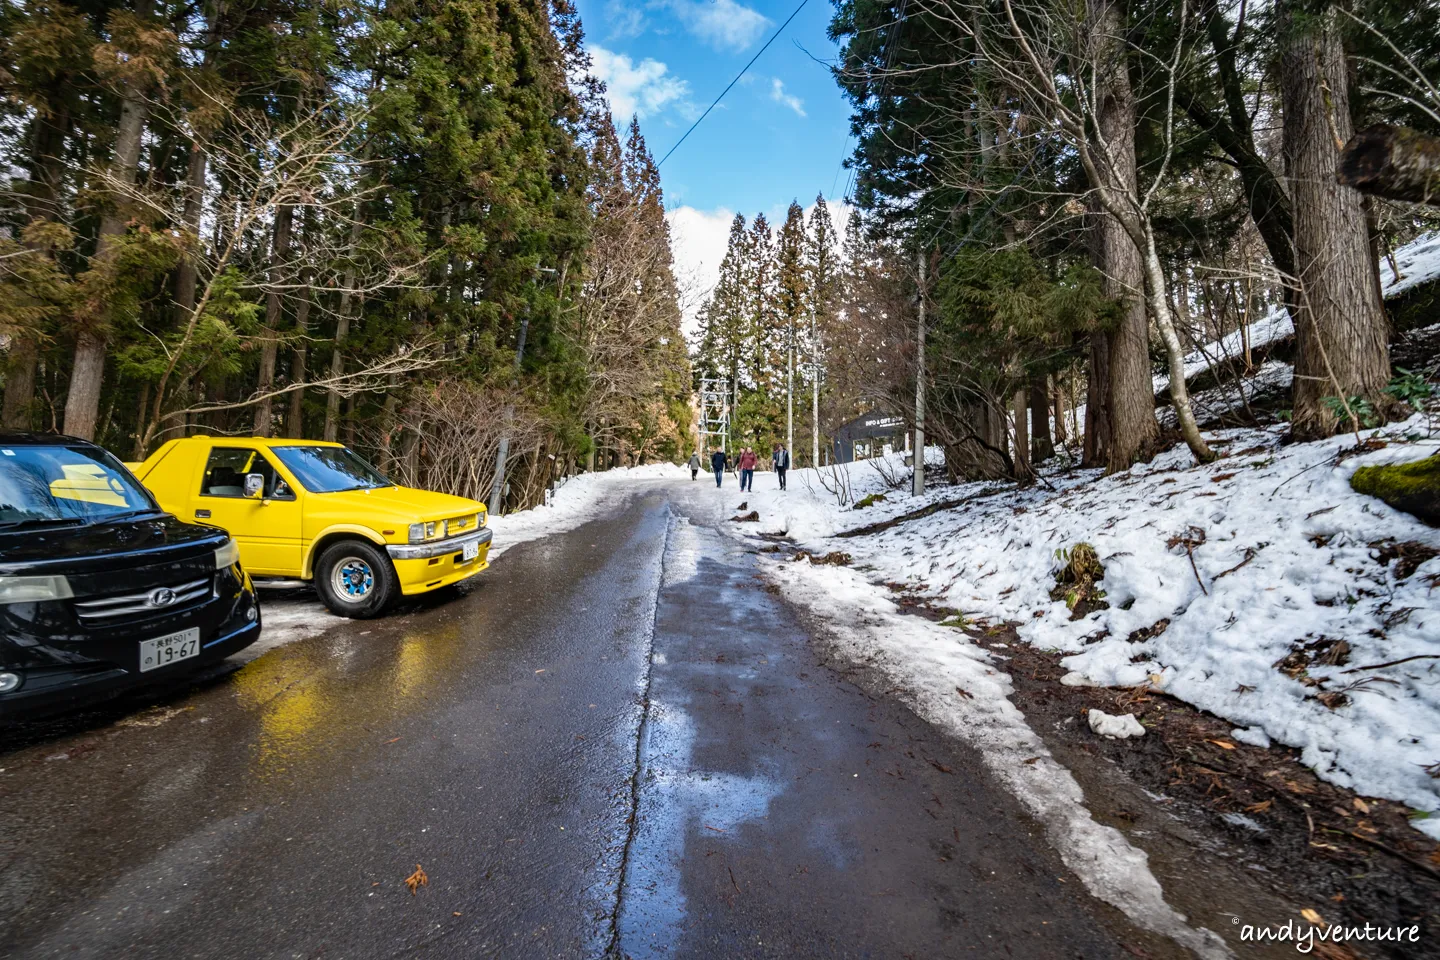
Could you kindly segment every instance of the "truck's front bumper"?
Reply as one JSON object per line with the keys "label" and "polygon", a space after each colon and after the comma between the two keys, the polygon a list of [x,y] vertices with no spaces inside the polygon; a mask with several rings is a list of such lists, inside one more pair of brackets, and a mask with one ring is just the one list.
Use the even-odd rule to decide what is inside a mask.
{"label": "truck's front bumper", "polygon": [[[453,584],[488,569],[488,553],[494,533],[487,527],[470,534],[431,543],[407,545],[386,545],[400,583],[402,595],[415,595]],[[475,544],[477,549],[476,556],[468,561],[464,560],[465,546]]]}

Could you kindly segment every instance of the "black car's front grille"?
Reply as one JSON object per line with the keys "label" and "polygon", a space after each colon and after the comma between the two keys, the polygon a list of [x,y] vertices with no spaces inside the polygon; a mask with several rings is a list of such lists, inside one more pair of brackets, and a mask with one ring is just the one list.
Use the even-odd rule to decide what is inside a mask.
{"label": "black car's front grille", "polygon": [[74,601],[76,613],[82,625],[100,625],[155,617],[185,610],[211,597],[214,592],[214,576],[183,583],[149,588],[138,592],[90,598]]}

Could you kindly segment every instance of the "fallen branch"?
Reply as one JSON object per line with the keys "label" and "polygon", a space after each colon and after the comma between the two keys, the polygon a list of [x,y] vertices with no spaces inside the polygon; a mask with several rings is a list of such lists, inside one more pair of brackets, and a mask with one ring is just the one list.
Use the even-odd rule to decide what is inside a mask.
{"label": "fallen branch", "polygon": [[935,513],[961,506],[984,499],[990,498],[1006,492],[1012,488],[1008,488],[988,490],[970,497],[934,503],[887,520],[835,534],[836,538],[849,538],[863,536],[884,531],[905,522],[929,516]]}
{"label": "fallen branch", "polygon": [[1360,666],[1343,671],[1342,674],[1347,674],[1367,670],[1371,670],[1380,669],[1422,659],[1440,659],[1440,655],[1417,655],[1379,664]]}

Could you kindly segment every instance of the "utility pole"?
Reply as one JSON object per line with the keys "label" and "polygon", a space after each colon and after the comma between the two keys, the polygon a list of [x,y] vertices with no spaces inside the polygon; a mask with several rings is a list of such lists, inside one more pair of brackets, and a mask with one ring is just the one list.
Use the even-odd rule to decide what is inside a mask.
{"label": "utility pole", "polygon": [[819,346],[817,335],[815,306],[813,299],[810,306],[812,367],[812,454],[811,467],[818,468],[820,464],[819,443],[819,406],[818,402],[820,369]]}
{"label": "utility pole", "polygon": [[918,252],[919,297],[917,331],[917,354],[914,445],[913,455],[912,495],[917,496],[923,494],[925,487],[924,465],[925,443],[925,388],[926,298],[926,264],[924,250]]}
{"label": "utility pole", "polygon": [[794,381],[795,353],[795,320],[792,312],[789,318],[789,329],[787,357],[787,441],[786,445],[787,451],[793,451],[794,441],[793,417],[794,413],[793,391]]}

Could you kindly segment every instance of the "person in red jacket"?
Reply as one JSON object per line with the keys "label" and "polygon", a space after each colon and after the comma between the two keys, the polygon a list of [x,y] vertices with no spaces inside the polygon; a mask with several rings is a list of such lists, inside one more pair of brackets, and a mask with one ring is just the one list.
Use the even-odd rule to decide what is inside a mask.
{"label": "person in red jacket", "polygon": [[746,447],[741,453],[738,464],[740,475],[740,487],[741,491],[753,490],[753,477],[755,468],[758,462],[758,457],[751,447]]}

